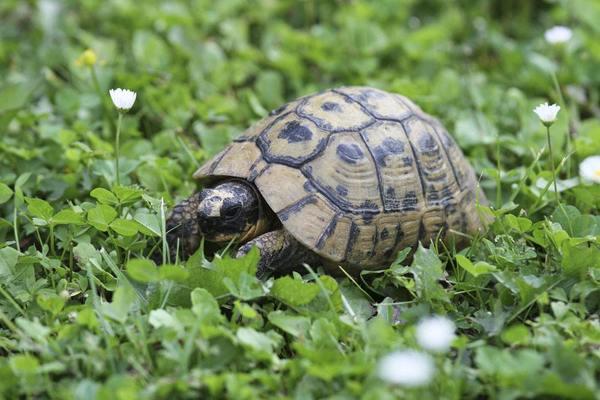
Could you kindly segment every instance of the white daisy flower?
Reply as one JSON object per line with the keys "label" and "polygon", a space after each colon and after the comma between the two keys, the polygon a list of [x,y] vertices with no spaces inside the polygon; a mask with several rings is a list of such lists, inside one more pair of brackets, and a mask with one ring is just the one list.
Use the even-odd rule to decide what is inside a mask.
{"label": "white daisy flower", "polygon": [[549,126],[556,120],[557,115],[560,110],[560,106],[554,104],[550,105],[546,102],[538,106],[533,110],[537,115],[541,121],[544,125]]}
{"label": "white daisy flower", "polygon": [[567,42],[571,39],[573,34],[571,29],[567,27],[563,26],[555,26],[545,31],[544,36],[547,42],[554,45],[559,44],[563,44]]}
{"label": "white daisy flower", "polygon": [[600,183],[600,155],[596,155],[588,157],[581,162],[579,168],[579,172],[582,179],[587,182],[596,183]]}
{"label": "white daisy flower", "polygon": [[423,349],[434,352],[444,352],[448,351],[455,337],[455,326],[453,322],[446,317],[438,316],[423,318],[418,324],[416,328],[416,338],[418,343]]}
{"label": "white daisy flower", "polygon": [[433,359],[427,354],[413,350],[404,350],[391,353],[383,357],[379,362],[377,371],[379,378],[389,383],[412,387],[422,386],[427,384],[432,380],[435,370]]}
{"label": "white daisy flower", "polygon": [[127,111],[132,108],[137,96],[136,92],[130,90],[118,88],[119,89],[114,89],[108,90],[113,103],[119,111]]}

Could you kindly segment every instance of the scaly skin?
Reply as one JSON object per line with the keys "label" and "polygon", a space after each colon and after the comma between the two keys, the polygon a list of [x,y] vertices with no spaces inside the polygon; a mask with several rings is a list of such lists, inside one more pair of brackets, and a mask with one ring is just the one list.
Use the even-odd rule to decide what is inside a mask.
{"label": "scaly skin", "polygon": [[169,245],[169,251],[173,261],[176,254],[179,254],[179,257],[186,257],[193,253],[198,248],[200,241],[200,233],[196,213],[199,206],[202,200],[202,191],[176,205],[172,211],[166,223],[167,237],[167,241]]}
{"label": "scaly skin", "polygon": [[319,260],[319,257],[301,244],[286,230],[281,229],[279,230],[271,231],[257,237],[239,248],[236,257],[242,256],[249,252],[254,246],[258,247],[260,252],[260,259],[257,269],[257,277],[263,279],[273,274],[280,275],[289,272],[298,266],[302,262],[312,264]]}

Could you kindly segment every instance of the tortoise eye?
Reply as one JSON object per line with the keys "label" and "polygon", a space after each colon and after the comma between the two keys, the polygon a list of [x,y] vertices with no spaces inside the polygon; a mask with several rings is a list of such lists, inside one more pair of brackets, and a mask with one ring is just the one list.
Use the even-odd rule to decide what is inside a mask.
{"label": "tortoise eye", "polygon": [[222,216],[229,219],[238,216],[242,208],[241,205],[236,205],[228,207],[222,211]]}

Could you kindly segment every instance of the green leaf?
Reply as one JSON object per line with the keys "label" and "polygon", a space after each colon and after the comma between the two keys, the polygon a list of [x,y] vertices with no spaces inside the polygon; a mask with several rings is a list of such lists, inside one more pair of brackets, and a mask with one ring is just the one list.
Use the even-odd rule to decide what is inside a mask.
{"label": "green leaf", "polygon": [[137,212],[134,217],[135,221],[137,221],[140,225],[140,232],[146,235],[150,236],[154,236],[158,237],[161,236],[161,226],[160,219],[157,214],[153,214],[146,212]]}
{"label": "green leaf", "polygon": [[123,186],[114,186],[113,190],[121,204],[127,204],[132,203],[140,199],[142,196],[143,191],[141,189]]}
{"label": "green leaf", "polygon": [[584,237],[588,235],[596,236],[600,234],[600,217],[593,215],[583,214],[575,207],[569,205],[565,205],[557,208],[552,215],[553,221],[558,222],[567,233],[572,237]]}
{"label": "green leaf", "polygon": [[94,188],[90,193],[91,196],[99,201],[100,203],[110,205],[117,205],[119,202],[117,198],[113,193],[106,189],[102,188]]}
{"label": "green leaf", "polygon": [[19,109],[25,105],[29,97],[33,91],[37,83],[29,81],[24,83],[10,84],[3,86],[0,90],[0,114],[7,111]]}
{"label": "green leaf", "polygon": [[175,282],[184,283],[186,282],[189,276],[189,271],[178,265],[174,265],[166,264],[159,267],[159,272],[160,280],[170,280]]}
{"label": "green leaf", "polygon": [[499,380],[500,384],[512,381],[524,380],[528,377],[539,373],[544,367],[544,358],[539,354],[532,350],[520,350],[512,352],[507,349],[501,349],[485,346],[477,349],[475,359],[477,365],[481,370],[482,375]]}
{"label": "green leaf", "polygon": [[529,219],[522,217],[517,217],[511,214],[507,214],[505,217],[505,221],[508,226],[518,231],[523,233],[529,231],[533,224]]}
{"label": "green leaf", "polygon": [[26,319],[22,317],[20,317],[15,320],[17,325],[27,337],[40,344],[46,345],[48,341],[47,340],[51,332],[50,328],[46,326],[41,324],[37,318],[30,320]]}
{"label": "green leaf", "polygon": [[137,234],[139,225],[138,223],[132,220],[128,220],[120,218],[116,218],[113,222],[110,223],[110,228],[116,232],[126,237],[133,236]]}
{"label": "green leaf", "polygon": [[85,224],[85,223],[81,214],[77,213],[72,210],[66,209],[60,211],[51,218],[51,223],[55,225],[62,225],[62,224],[66,225],[70,224],[77,225],[81,225]]}
{"label": "green leaf", "polygon": [[158,281],[160,277],[159,271],[153,261],[146,259],[132,259],[127,262],[126,268],[127,272],[134,280],[145,283]]}
{"label": "green leaf", "polygon": [[132,42],[133,50],[133,54],[138,64],[152,69],[161,70],[165,68],[170,63],[170,53],[162,39],[160,37],[149,31],[143,30],[135,30]]}
{"label": "green leaf", "polygon": [[26,354],[12,355],[9,360],[9,364],[12,370],[15,374],[20,376],[27,375],[32,375],[37,373],[40,366],[38,359],[33,356]]}
{"label": "green leaf", "polygon": [[137,304],[136,300],[137,298],[134,289],[129,285],[122,285],[117,288],[113,296],[113,299],[111,303],[101,303],[100,308],[101,312],[106,316],[118,322],[123,323],[126,321],[129,311]]}
{"label": "green leaf", "polygon": [[301,316],[290,315],[282,311],[274,311],[268,314],[268,318],[271,323],[286,332],[295,337],[307,337],[311,326],[311,321],[309,318]]}
{"label": "green leaf", "polygon": [[46,201],[41,199],[35,198],[26,198],[27,206],[29,212],[32,216],[37,217],[47,222],[49,222],[52,217],[54,213],[53,207]]}
{"label": "green leaf", "polygon": [[82,267],[88,262],[93,259],[98,260],[96,261],[101,261],[102,257],[96,248],[90,243],[83,242],[76,245],[73,249],[74,254],[75,258]]}
{"label": "green leaf", "polygon": [[251,328],[243,327],[238,329],[236,336],[238,340],[243,346],[247,348],[255,351],[257,355],[261,355],[266,356],[271,355],[276,344],[271,337],[263,333]]}
{"label": "green leaf", "polygon": [[11,247],[0,248],[0,278],[4,278],[4,277],[13,275],[15,266],[16,266],[18,259],[20,253],[15,249]]}
{"label": "green leaf", "polygon": [[262,296],[264,293],[261,282],[257,279],[255,275],[251,275],[247,273],[243,272],[239,274],[235,282],[229,277],[225,276],[223,279],[223,283],[234,297],[247,301]]}
{"label": "green leaf", "polygon": [[460,267],[464,269],[472,275],[476,277],[485,274],[495,271],[497,270],[495,266],[483,261],[479,261],[474,264],[468,259],[462,255],[456,255],[456,260]]}
{"label": "green leaf", "polygon": [[177,331],[181,331],[182,329],[181,323],[177,319],[177,318],[165,310],[163,309],[157,309],[150,312],[148,320],[151,325],[156,329],[164,327],[173,329]]}
{"label": "green leaf", "polygon": [[600,248],[583,244],[572,246],[567,239],[563,244],[563,257],[561,263],[561,265],[566,275],[581,279],[584,277],[588,270],[600,268]]}
{"label": "green leaf", "polygon": [[0,183],[0,204],[6,203],[12,197],[13,193],[12,189],[5,184],[1,182]]}
{"label": "green leaf", "polygon": [[528,344],[531,338],[531,335],[527,327],[521,324],[516,324],[503,331],[501,337],[504,342],[510,345],[524,345]]}
{"label": "green leaf", "polygon": [[47,293],[43,292],[37,296],[36,300],[39,306],[46,311],[50,312],[53,316],[58,314],[63,308],[65,304],[65,299],[57,294],[51,293]]}
{"label": "green leaf", "polygon": [[411,271],[414,277],[416,290],[419,296],[428,301],[435,300],[440,300],[445,302],[449,301],[448,293],[443,288],[438,281],[444,278],[441,262],[433,250],[424,248],[420,243],[415,255],[411,267]]}
{"label": "green leaf", "polygon": [[88,222],[97,229],[104,232],[108,230],[109,225],[117,216],[117,211],[110,206],[101,204],[89,210],[87,216]]}
{"label": "green leaf", "polygon": [[198,323],[203,324],[218,324],[223,318],[219,306],[216,300],[206,289],[200,288],[196,288],[191,293],[192,311],[199,319]]}
{"label": "green leaf", "polygon": [[301,306],[309,303],[316,297],[320,290],[318,286],[314,283],[306,283],[299,279],[295,279],[289,276],[286,276],[275,280],[271,290],[271,295],[272,295],[281,301],[292,306]]}

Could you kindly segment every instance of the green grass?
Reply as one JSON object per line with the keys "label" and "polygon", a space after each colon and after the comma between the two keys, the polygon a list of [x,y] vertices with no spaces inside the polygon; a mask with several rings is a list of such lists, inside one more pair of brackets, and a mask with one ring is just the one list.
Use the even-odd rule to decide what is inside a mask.
{"label": "green grass", "polygon": [[[3,0],[0,4],[0,250],[0,398],[117,399],[158,398],[295,398],[299,399],[484,398],[599,398],[599,374],[600,186],[580,183],[577,164],[588,155],[600,154],[600,5],[596,0],[544,1],[347,1],[193,0],[140,2],[131,0],[37,1]],[[287,100],[335,85],[368,85],[404,94],[444,122],[481,176],[481,185],[494,207],[481,211],[496,217],[488,232],[459,253],[440,244],[419,249],[410,263],[402,258],[354,280],[323,275],[317,265],[289,276],[262,282],[255,278],[256,252],[237,260],[223,254],[207,261],[200,253],[183,264],[173,260],[158,267],[149,259],[164,246],[164,215],[173,204],[198,190],[190,174],[252,123]],[[436,375],[428,386],[412,389],[383,383],[376,374],[379,359],[395,350],[416,348],[415,323],[431,314],[446,315],[456,323],[458,336],[450,352],[435,355]],[[115,184],[114,145],[117,117],[107,89],[122,87],[138,92],[137,104],[122,118],[120,186]],[[563,107],[550,131],[562,205],[556,203],[545,129],[531,110],[546,100]],[[557,23],[573,27],[575,37],[563,47],[544,42],[543,31]],[[75,62],[87,48],[98,54],[91,67]]]}

